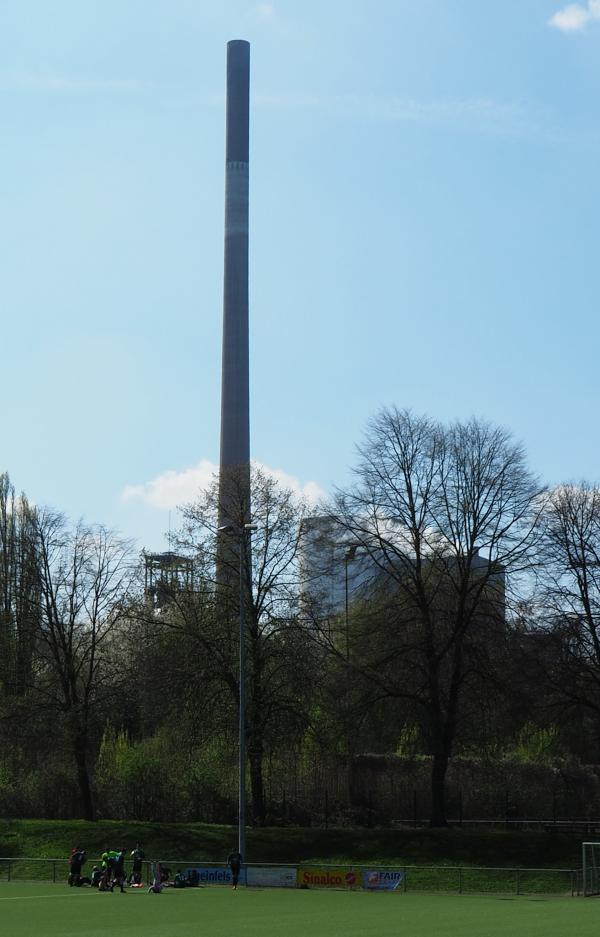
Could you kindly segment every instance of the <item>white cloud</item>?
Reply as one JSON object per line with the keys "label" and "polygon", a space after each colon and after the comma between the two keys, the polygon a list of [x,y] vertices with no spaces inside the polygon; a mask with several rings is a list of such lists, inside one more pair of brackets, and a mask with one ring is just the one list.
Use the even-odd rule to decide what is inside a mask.
{"label": "white cloud", "polygon": [[125,500],[140,500],[151,506],[164,510],[168,510],[193,500],[198,497],[199,492],[206,489],[211,483],[219,467],[207,460],[202,460],[197,465],[179,472],[171,470],[162,473],[155,478],[143,484],[126,486],[121,496]]}
{"label": "white cloud", "polygon": [[[179,472],[171,470],[162,473],[155,478],[143,484],[126,486],[121,495],[123,500],[139,500],[150,506],[163,510],[169,510],[195,500],[201,492],[209,487],[218,471],[218,466],[205,459],[194,466]],[[313,504],[326,497],[325,493],[313,480],[303,484],[295,477],[280,469],[272,469],[263,465],[258,465],[264,472],[272,477],[284,487],[290,489],[298,496]]]}
{"label": "white cloud", "polygon": [[585,6],[578,3],[569,4],[553,15],[548,24],[565,32],[583,31],[592,21],[600,21],[600,0],[588,0]]}
{"label": "white cloud", "polygon": [[265,2],[261,2],[256,7],[256,11],[261,18],[270,18],[274,16],[275,10],[273,4]]}
{"label": "white cloud", "polygon": [[268,475],[274,478],[283,488],[291,490],[297,496],[304,499],[310,504],[314,504],[326,498],[326,493],[315,481],[309,481],[303,484],[295,477],[280,469],[273,469],[263,465],[259,467]]}

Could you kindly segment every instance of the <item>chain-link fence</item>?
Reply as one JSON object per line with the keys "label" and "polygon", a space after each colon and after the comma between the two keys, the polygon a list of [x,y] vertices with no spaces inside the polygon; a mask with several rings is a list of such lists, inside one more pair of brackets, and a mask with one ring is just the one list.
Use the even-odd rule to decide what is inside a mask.
{"label": "chain-link fence", "polygon": [[[66,883],[69,873],[69,863],[64,859],[29,858],[25,857],[6,857],[0,859],[0,883],[13,882],[43,882]],[[101,858],[88,860],[81,874],[84,880],[90,877],[94,866],[101,867]],[[147,882],[151,880],[151,862],[143,861],[142,881]],[[131,873],[129,868],[126,873],[128,880]]]}
{"label": "chain-link fence", "polygon": [[580,870],[552,869],[497,868],[442,867],[406,866],[403,882],[405,891],[422,891],[482,894],[543,895],[578,895],[580,887]]}
{"label": "chain-link fence", "polygon": [[[484,868],[460,866],[431,866],[408,865],[393,867],[398,874],[396,891],[467,894],[498,894],[524,896],[531,895],[577,895],[582,893],[581,871],[570,869]],[[43,882],[66,883],[69,869],[65,859],[41,859],[14,857],[0,858],[0,883],[17,882]],[[163,869],[169,870],[171,882],[176,870],[194,867],[222,868],[222,862],[166,859],[161,862]],[[151,862],[144,861],[141,881],[147,883],[151,882]],[[347,865],[347,871],[356,873],[356,883],[360,883],[362,870],[368,866]],[[89,876],[94,865],[101,866],[99,860],[88,860],[83,874]],[[320,864],[320,868],[324,869],[341,867]],[[377,870],[377,865],[369,865],[368,870]],[[302,871],[303,865],[297,865],[298,870]],[[266,867],[268,863],[262,863],[260,867]],[[126,870],[128,879],[131,871]],[[249,864],[248,869],[256,865]],[[389,869],[389,865],[381,868]]]}

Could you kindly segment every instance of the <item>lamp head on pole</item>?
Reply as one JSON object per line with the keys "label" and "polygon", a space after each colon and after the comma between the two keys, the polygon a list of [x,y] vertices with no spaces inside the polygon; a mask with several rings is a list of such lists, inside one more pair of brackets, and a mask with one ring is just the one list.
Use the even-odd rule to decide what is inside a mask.
{"label": "lamp head on pole", "polygon": [[259,526],[255,524],[249,523],[239,527],[233,524],[228,524],[222,525],[217,528],[217,533],[225,533],[241,535],[255,532]]}

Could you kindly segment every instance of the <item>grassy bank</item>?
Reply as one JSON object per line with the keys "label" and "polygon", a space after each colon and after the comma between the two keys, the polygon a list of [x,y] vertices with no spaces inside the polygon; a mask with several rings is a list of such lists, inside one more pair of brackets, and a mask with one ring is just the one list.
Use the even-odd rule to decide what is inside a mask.
{"label": "grassy bank", "polygon": [[[254,862],[387,863],[417,865],[456,865],[460,866],[541,868],[577,868],[581,862],[581,836],[577,834],[533,832],[473,831],[456,828],[441,830],[363,830],[298,828],[286,827],[249,830],[247,837],[248,860]],[[96,823],[77,821],[14,820],[0,822],[0,857],[60,858],[68,856],[73,845],[80,845],[86,848],[90,857],[99,855],[107,847],[132,849],[136,842],[142,843],[147,856],[200,861],[223,860],[235,843],[236,833],[232,827],[194,824],[129,823],[103,820]]]}

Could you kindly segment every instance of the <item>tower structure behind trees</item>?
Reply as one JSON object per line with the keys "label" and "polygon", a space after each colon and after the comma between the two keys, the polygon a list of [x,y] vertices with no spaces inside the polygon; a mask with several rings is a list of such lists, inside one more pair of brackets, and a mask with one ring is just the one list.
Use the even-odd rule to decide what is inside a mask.
{"label": "tower structure behind trees", "polygon": [[172,601],[176,593],[184,591],[189,592],[194,590],[194,563],[192,558],[177,554],[171,551],[158,553],[143,551],[144,569],[144,592],[155,608],[163,608]]}

